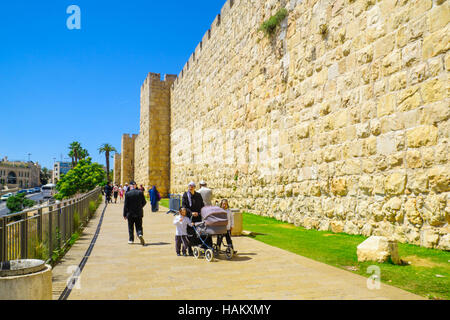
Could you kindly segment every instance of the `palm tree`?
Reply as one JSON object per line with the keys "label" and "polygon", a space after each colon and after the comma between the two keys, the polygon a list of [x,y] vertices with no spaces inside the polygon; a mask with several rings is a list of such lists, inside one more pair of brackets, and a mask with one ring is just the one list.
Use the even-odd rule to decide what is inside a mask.
{"label": "palm tree", "polygon": [[72,165],[73,169],[78,163],[78,160],[81,158],[79,154],[83,152],[83,150],[80,143],[76,141],[75,141],[71,143],[69,147],[70,151],[68,156],[72,158]]}
{"label": "palm tree", "polygon": [[89,151],[88,153],[87,149],[83,149],[78,152],[79,159],[83,159],[84,161],[88,156],[89,158]]}
{"label": "palm tree", "polygon": [[110,153],[113,152],[117,152],[117,151],[114,147],[107,143],[105,143],[98,149],[100,154],[105,153],[106,161],[107,177],[107,182],[109,183],[111,179],[110,178],[109,171],[110,173]]}

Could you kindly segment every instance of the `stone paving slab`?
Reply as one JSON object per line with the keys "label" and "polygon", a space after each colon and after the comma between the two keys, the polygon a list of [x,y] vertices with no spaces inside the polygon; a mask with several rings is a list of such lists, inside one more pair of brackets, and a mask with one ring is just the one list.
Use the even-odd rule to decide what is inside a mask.
{"label": "stone paving slab", "polygon": [[[223,300],[273,299],[278,300],[323,299],[425,299],[395,287],[382,284],[380,290],[368,290],[367,285],[367,278],[268,245],[247,237],[234,237],[233,239],[238,255],[228,262],[223,256],[210,263],[203,259],[175,256],[174,239],[175,228],[172,224],[173,215],[165,215],[164,207],[157,213],[152,213],[149,208],[145,208],[144,227],[144,237],[147,242],[146,246],[128,244],[127,224],[122,215],[123,204],[111,204],[107,208],[99,237],[80,278],[80,289],[74,288],[68,299],[139,299],[162,300],[169,299],[200,300],[204,299]],[[63,264],[55,268],[55,279],[63,279],[67,262],[72,263],[77,256],[81,259],[80,253],[89,246],[89,241],[83,240],[72,248]],[[82,238],[87,238],[94,234],[99,217],[98,211]]]}

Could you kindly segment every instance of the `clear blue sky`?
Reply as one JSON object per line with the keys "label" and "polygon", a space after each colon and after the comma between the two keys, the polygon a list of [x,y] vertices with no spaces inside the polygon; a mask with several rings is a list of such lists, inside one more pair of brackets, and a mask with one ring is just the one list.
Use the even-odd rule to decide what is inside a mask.
{"label": "clear blue sky", "polygon": [[[148,72],[178,74],[224,4],[226,0],[175,0],[167,1],[145,0],[114,1],[110,0],[59,0],[41,1],[3,1],[0,12],[0,157],[8,156],[10,160],[27,160],[30,152],[32,159],[51,169],[54,158],[67,157],[69,142],[79,141],[90,153],[94,161],[105,163],[104,156],[100,156],[97,149],[103,143],[110,143],[120,151],[121,133],[139,133],[139,105],[140,87]],[[81,30],[70,30],[66,27],[67,7],[74,4],[81,8]]]}

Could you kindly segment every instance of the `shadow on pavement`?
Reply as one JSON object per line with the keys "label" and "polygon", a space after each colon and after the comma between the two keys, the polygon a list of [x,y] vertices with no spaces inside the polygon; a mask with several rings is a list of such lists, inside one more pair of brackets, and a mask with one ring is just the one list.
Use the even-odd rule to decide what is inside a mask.
{"label": "shadow on pavement", "polygon": [[172,243],[159,242],[157,243],[147,243],[144,245],[145,247],[150,246],[160,246],[165,245],[169,245]]}

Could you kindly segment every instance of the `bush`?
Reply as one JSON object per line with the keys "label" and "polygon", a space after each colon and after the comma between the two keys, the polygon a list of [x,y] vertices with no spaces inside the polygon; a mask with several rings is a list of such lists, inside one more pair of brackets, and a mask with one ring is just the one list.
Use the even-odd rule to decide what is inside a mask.
{"label": "bush", "polygon": [[288,13],[287,9],[283,8],[277,12],[277,13],[262,24],[259,30],[264,32],[266,36],[271,36],[275,33],[276,29],[281,23],[288,15]]}
{"label": "bush", "polygon": [[35,201],[25,198],[26,194],[25,193],[21,193],[15,195],[8,198],[6,206],[10,210],[10,214],[11,213],[19,212],[27,208],[34,206],[35,202]]}
{"label": "bush", "polygon": [[46,243],[38,241],[34,241],[34,249],[35,253],[34,258],[37,259],[41,260],[46,261],[49,257],[48,247],[47,247]]}
{"label": "bush", "polygon": [[98,203],[95,201],[90,201],[89,204],[89,216],[92,217],[92,216],[96,211],[98,207]]}

